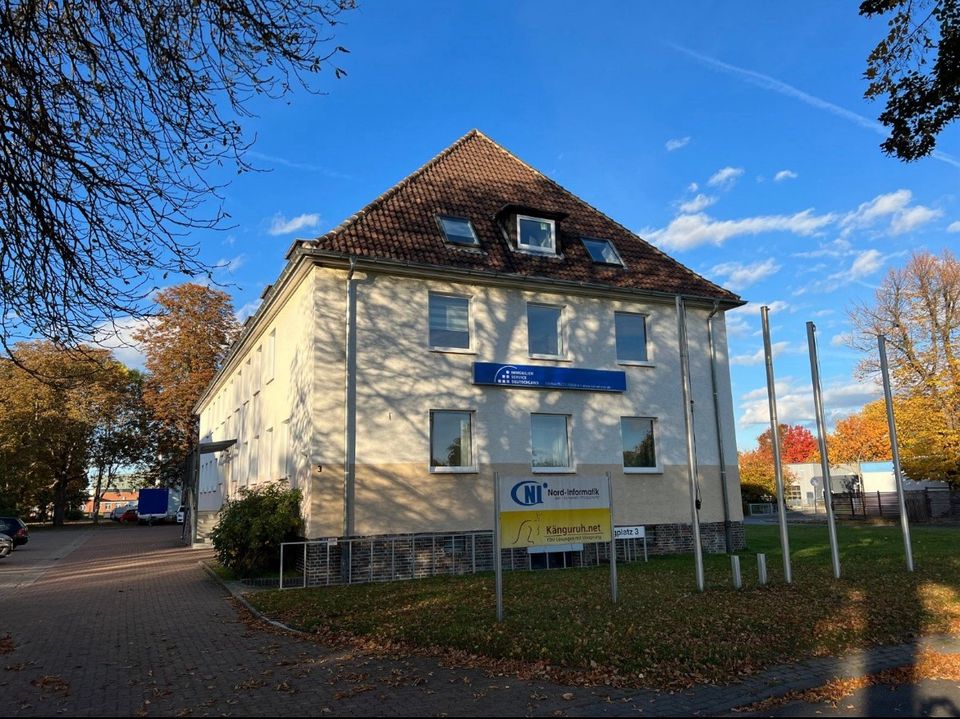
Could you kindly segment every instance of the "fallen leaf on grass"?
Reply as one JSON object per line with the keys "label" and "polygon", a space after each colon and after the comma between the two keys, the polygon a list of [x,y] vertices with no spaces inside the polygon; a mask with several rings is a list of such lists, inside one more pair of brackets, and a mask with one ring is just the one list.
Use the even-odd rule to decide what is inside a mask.
{"label": "fallen leaf on grass", "polygon": [[12,637],[9,633],[0,636],[0,655],[8,654],[13,652],[15,648]]}
{"label": "fallen leaf on grass", "polygon": [[70,684],[61,677],[54,675],[45,675],[31,681],[31,684],[42,691],[49,691],[54,693],[58,693],[65,697],[69,695],[70,691]]}

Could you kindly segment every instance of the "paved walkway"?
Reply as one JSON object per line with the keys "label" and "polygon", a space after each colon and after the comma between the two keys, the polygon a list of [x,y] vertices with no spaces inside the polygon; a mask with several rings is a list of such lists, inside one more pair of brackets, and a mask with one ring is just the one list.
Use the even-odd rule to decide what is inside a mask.
{"label": "paved walkway", "polygon": [[[678,695],[564,687],[548,682],[521,681],[511,676],[491,676],[480,670],[445,667],[428,658],[383,658],[352,651],[332,650],[298,635],[269,630],[233,605],[227,591],[197,564],[206,554],[180,547],[178,527],[108,526],[100,529],[36,532],[29,543],[0,564],[0,715],[252,715],[551,715],[592,716],[717,714],[790,689],[814,687],[837,675],[855,676],[909,662],[915,647],[886,648],[840,660],[819,660],[759,674],[742,684],[726,687],[704,687]],[[938,712],[949,708],[951,700],[940,687],[932,688]],[[948,641],[938,647],[960,652],[960,642]]]}

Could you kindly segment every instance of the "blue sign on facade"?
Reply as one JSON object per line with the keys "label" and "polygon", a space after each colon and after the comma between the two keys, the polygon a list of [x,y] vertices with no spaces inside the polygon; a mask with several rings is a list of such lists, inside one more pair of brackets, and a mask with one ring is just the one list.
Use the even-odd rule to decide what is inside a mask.
{"label": "blue sign on facade", "polygon": [[473,383],[479,385],[492,385],[510,387],[552,389],[566,389],[592,391],[619,392],[626,392],[626,376],[624,371],[616,371],[544,366],[538,366],[476,362],[473,366]]}

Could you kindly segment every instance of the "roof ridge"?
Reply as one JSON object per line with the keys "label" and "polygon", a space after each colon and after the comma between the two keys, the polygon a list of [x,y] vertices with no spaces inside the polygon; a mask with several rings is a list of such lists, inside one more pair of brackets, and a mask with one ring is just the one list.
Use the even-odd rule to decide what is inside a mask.
{"label": "roof ridge", "polygon": [[478,137],[486,139],[499,147],[499,145],[488,138],[477,129],[473,128],[415,170],[404,177],[359,210],[325,233],[308,241],[321,240],[337,235],[362,219],[364,215],[380,206],[412,181],[420,176],[465,144],[468,140]]}
{"label": "roof ridge", "polygon": [[723,292],[729,291],[688,267],[684,264],[666,253],[650,242],[643,238],[638,234],[576,194],[528,163],[494,140],[477,129],[470,131],[480,138],[486,140],[499,150],[539,176],[573,199],[585,205],[629,234],[643,242],[659,255],[678,265],[691,274]]}

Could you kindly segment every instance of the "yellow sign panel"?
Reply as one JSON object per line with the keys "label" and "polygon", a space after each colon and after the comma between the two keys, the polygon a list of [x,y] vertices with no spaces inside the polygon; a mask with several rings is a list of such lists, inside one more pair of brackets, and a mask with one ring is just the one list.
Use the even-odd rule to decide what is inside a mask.
{"label": "yellow sign panel", "polygon": [[611,521],[610,510],[606,507],[600,508],[510,511],[501,512],[501,548],[544,546],[576,543],[611,542]]}

